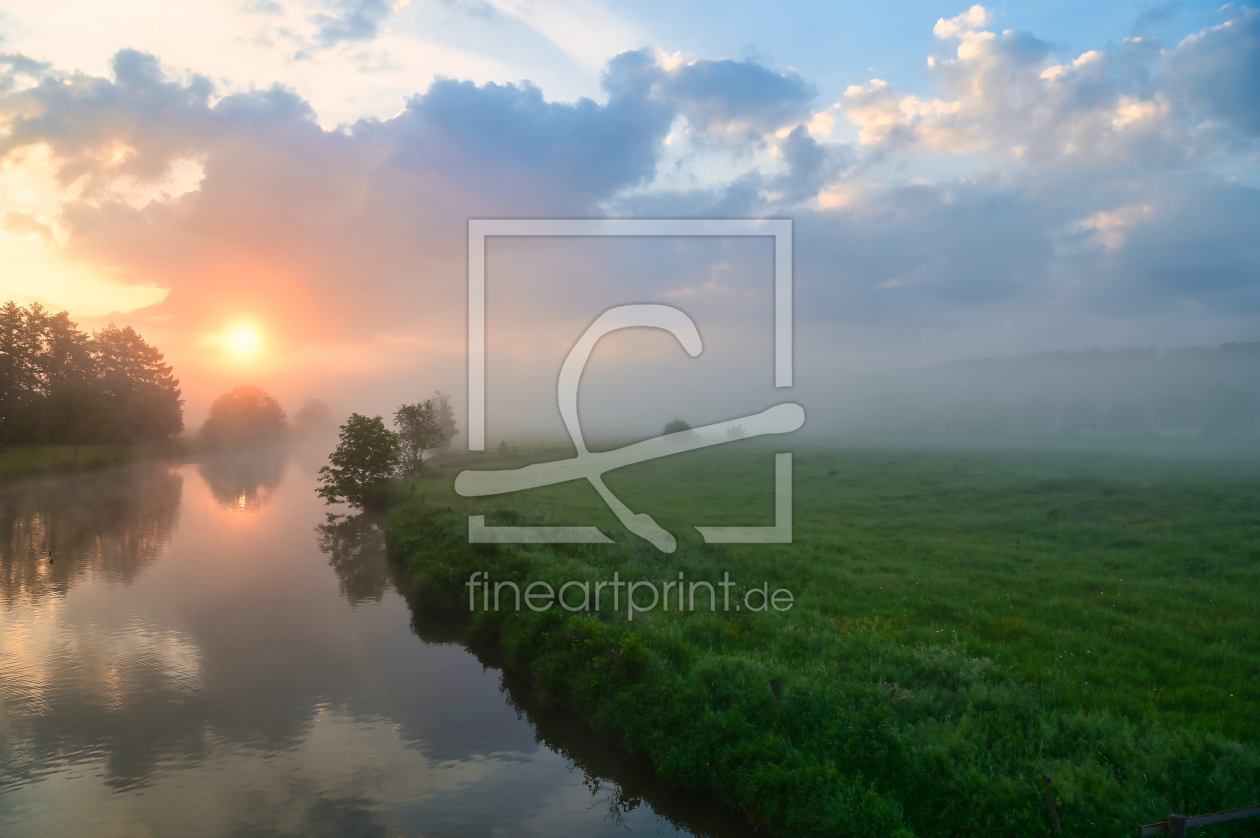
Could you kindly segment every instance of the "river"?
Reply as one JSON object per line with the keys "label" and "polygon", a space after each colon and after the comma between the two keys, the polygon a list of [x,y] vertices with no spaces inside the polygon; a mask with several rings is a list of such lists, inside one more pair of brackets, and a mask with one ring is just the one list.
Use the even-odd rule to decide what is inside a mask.
{"label": "river", "polygon": [[273,452],[182,465],[145,463],[75,476],[33,479],[0,486],[0,835],[10,838],[55,836],[477,836],[728,835],[741,825],[709,798],[668,789],[646,768],[559,711],[538,706],[532,692],[465,647],[460,625],[413,611],[384,549],[382,521],[323,506],[313,492],[316,458]]}

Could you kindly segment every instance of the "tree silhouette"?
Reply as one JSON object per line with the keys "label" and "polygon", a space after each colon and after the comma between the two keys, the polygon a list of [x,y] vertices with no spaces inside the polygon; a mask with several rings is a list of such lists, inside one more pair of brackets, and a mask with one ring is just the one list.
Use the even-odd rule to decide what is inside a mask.
{"label": "tree silhouette", "polygon": [[[164,356],[130,327],[120,328],[112,324],[90,336],[80,331],[65,311],[52,315],[37,303],[24,308],[11,301],[0,307],[0,430],[7,441],[29,442],[69,433],[67,422],[75,424],[68,416],[88,404],[78,386],[84,386],[100,397],[107,410],[99,412],[100,424],[92,431],[93,440],[123,442],[168,437],[183,430],[182,395],[170,365],[164,363]],[[71,385],[54,403],[54,394]]]}
{"label": "tree silhouette", "polygon": [[46,424],[49,437],[53,441],[73,444],[75,448],[75,460],[77,464],[80,446],[109,438],[112,434],[110,408],[107,402],[87,384],[74,381],[65,381],[55,388],[47,401]]}
{"label": "tree silhouette", "polygon": [[171,367],[164,363],[164,354],[146,343],[132,327],[121,328],[111,325],[93,334],[90,348],[96,370],[96,379],[99,390],[112,402],[120,430],[130,439],[159,438],[179,433],[183,428],[181,393]]}

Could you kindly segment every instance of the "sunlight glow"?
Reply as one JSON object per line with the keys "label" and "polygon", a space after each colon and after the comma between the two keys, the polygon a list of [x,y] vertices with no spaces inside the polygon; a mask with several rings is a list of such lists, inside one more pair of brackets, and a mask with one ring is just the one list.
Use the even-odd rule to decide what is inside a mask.
{"label": "sunlight glow", "polygon": [[261,331],[255,324],[247,322],[238,322],[228,327],[221,336],[219,341],[228,351],[234,357],[241,360],[252,358],[260,354],[263,348],[263,335]]}

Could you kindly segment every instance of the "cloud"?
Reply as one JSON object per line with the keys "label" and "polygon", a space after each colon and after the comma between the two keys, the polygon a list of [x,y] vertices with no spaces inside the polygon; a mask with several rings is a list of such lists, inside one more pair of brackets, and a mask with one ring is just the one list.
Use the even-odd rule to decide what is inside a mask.
{"label": "cloud", "polygon": [[1175,100],[1183,102],[1192,118],[1220,121],[1246,137],[1260,137],[1260,10],[1243,7],[1232,11],[1233,17],[1224,23],[1187,38],[1163,58],[1162,73]]}
{"label": "cloud", "polygon": [[1130,204],[1108,211],[1101,211],[1082,221],[1081,226],[1098,232],[1106,249],[1112,251],[1119,249],[1124,243],[1126,230],[1148,219],[1152,212],[1152,206],[1145,204]]}
{"label": "cloud", "polygon": [[807,120],[812,116],[808,105],[817,95],[816,88],[791,71],[779,73],[751,60],[739,61],[725,60],[695,60],[666,71],[661,85],[663,97],[677,104],[680,111],[697,130],[716,135],[733,136],[744,140],[755,139],[766,133]]}
{"label": "cloud", "polygon": [[209,102],[213,86],[206,78],[194,75],[184,82],[167,79],[155,57],[132,50],[120,50],[112,60],[113,81],[78,73],[66,76],[44,75],[36,86],[5,96],[0,112],[7,121],[8,132],[0,138],[0,158],[31,145],[47,145],[60,162],[58,177],[66,185],[83,179],[85,192],[99,191],[115,178],[130,176],[149,179],[163,177],[173,159],[195,153],[213,127]]}
{"label": "cloud", "polygon": [[0,93],[5,93],[10,91],[19,84],[18,77],[24,77],[29,80],[35,80],[47,73],[51,68],[50,64],[32,59],[27,56],[15,53],[0,54]]}
{"label": "cloud", "polygon": [[[1065,347],[1142,334],[1159,343],[1174,321],[1184,333],[1243,338],[1258,309],[1260,192],[1217,171],[1222,159],[1248,167],[1256,126],[1256,13],[1234,9],[1224,23],[1172,47],[1135,39],[1065,60],[1032,34],[990,31],[990,13],[977,7],[936,24],[935,95],[910,94],[878,79],[850,87],[838,109],[816,110],[814,87],[795,73],[741,60],[671,57],[649,48],[619,53],[602,67],[602,100],[550,101],[537,86],[439,78],[386,119],[364,118],[335,129],[320,127],[308,99],[281,85],[227,93],[200,75],[174,72],[146,52],[117,52],[110,77],[63,73],[16,55],[0,61],[8,86],[0,89],[0,163],[11,168],[37,156],[61,184],[57,206],[5,203],[2,244],[48,253],[136,288],[170,290],[148,316],[173,358],[232,320],[248,316],[267,331],[278,357],[270,373],[285,381],[316,372],[367,387],[365,367],[381,379],[418,380],[418,365],[462,380],[466,222],[478,217],[792,217],[796,224],[797,313],[818,357],[832,357],[833,340],[936,356]],[[536,323],[570,318],[598,292],[610,299],[654,299],[686,288],[688,301],[718,290],[734,301],[758,262],[736,276],[656,248],[601,270],[583,256],[550,273],[539,267],[540,291],[495,286],[499,301]],[[829,141],[826,122],[838,112],[856,124],[857,145]],[[755,307],[729,304],[727,333],[744,330]],[[194,371],[207,382],[231,373],[206,368]]]}
{"label": "cloud", "polygon": [[653,177],[659,147],[675,114],[669,104],[653,98],[649,80],[643,78],[652,68],[648,53],[626,53],[611,61],[602,82],[610,98],[602,105],[585,98],[573,104],[547,102],[533,85],[475,85],[470,82],[438,81],[425,93],[412,98],[404,112],[380,128],[396,147],[391,160],[408,169],[437,169],[484,194],[513,199],[518,206],[560,212],[586,211],[593,203]]}
{"label": "cloud", "polygon": [[39,220],[35,214],[26,212],[14,211],[6,211],[0,225],[0,229],[19,235],[37,235],[48,241],[53,241],[55,234],[51,226]]}
{"label": "cloud", "polygon": [[1029,34],[1010,30],[999,33],[983,30],[992,18],[982,7],[974,6],[966,14],[937,22],[934,32],[943,49],[928,60],[943,96],[930,98],[900,93],[881,79],[849,87],[843,99],[844,113],[858,126],[863,146],[889,153],[919,149],[941,153],[986,153],[1036,161],[1074,158],[1098,164],[1170,168],[1197,165],[1237,150],[1239,141],[1260,131],[1260,74],[1254,72],[1260,57],[1257,35],[1260,13],[1247,9],[1231,10],[1232,19],[1168,49],[1144,38],[1129,38],[1110,52],[1089,51],[1065,63],[1053,63],[1051,46]]}
{"label": "cloud", "polygon": [[[627,53],[609,64],[605,76],[608,101],[548,102],[531,84],[499,85],[440,80],[410,99],[397,117],[382,121],[367,119],[334,131],[320,128],[308,103],[280,86],[216,98],[212,84],[197,76],[179,77],[161,68],[155,57],[124,50],[115,58],[113,79],[73,75],[69,85],[54,77],[2,100],[9,130],[0,141],[0,152],[15,161],[24,148],[43,148],[66,190],[56,222],[68,235],[62,257],[102,267],[131,285],[170,288],[161,310],[193,338],[235,316],[254,315],[296,359],[313,346],[352,343],[424,329],[463,352],[457,307],[462,306],[463,238],[468,217],[526,214],[589,215],[599,201],[653,176],[659,147],[676,112],[652,92],[652,54]],[[164,184],[192,159],[191,188],[168,188],[160,201],[123,200],[120,184]]]}
{"label": "cloud", "polygon": [[378,36],[381,26],[393,9],[393,4],[388,0],[343,0],[334,14],[318,13],[312,16],[312,20],[318,27],[316,39],[321,46],[330,47],[344,42],[371,41]]}

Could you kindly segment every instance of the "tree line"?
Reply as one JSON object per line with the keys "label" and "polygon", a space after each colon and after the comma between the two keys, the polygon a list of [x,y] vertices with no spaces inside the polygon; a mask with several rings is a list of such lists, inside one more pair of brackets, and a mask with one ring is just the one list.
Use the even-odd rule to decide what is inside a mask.
{"label": "tree line", "polygon": [[400,406],[394,414],[395,433],[386,427],[381,416],[369,417],[354,412],[339,429],[339,444],[329,458],[329,464],[319,470],[317,493],[329,503],[344,502],[357,507],[383,506],[386,493],[385,484],[390,477],[419,473],[428,453],[447,445],[458,432],[449,396],[439,391],[423,402]]}
{"label": "tree line", "polygon": [[126,443],[167,438],[183,430],[183,403],[178,379],[160,351],[147,343],[133,328],[111,325],[90,334],[79,330],[67,311],[53,314],[36,302],[25,308],[11,301],[0,307],[0,443],[58,442],[78,444],[95,443]]}

